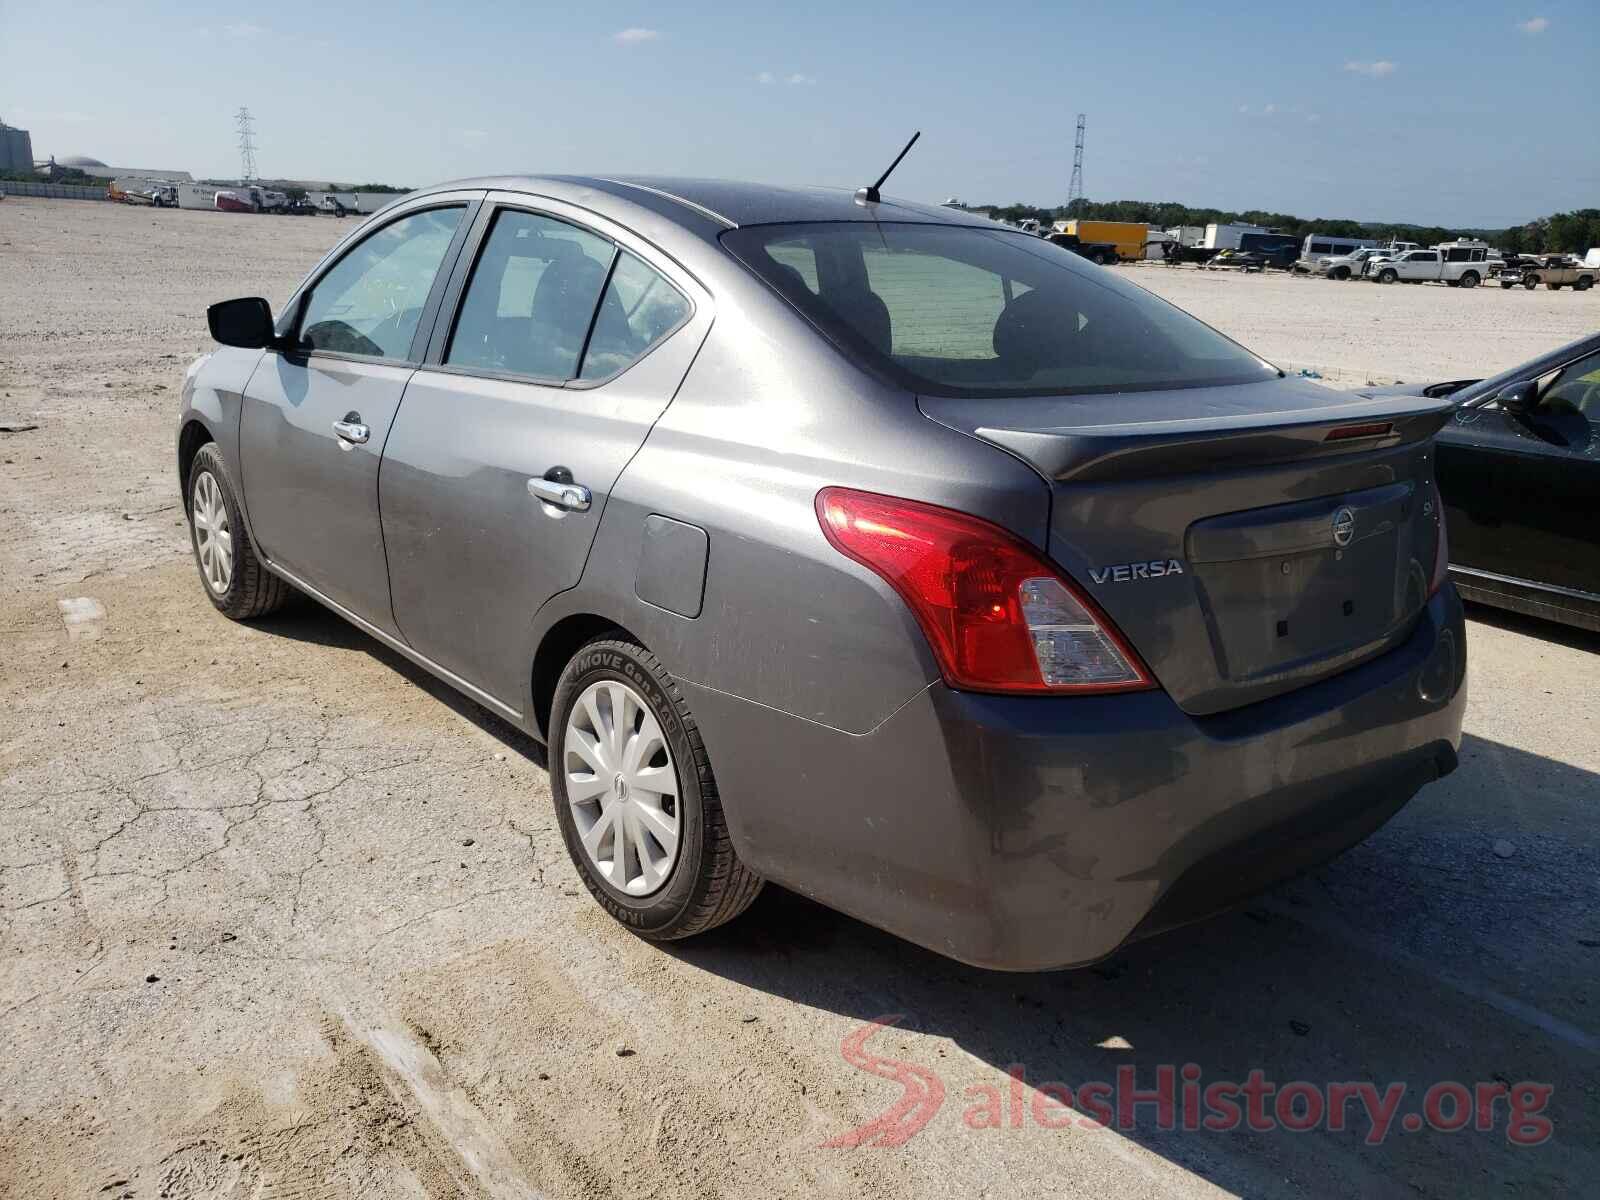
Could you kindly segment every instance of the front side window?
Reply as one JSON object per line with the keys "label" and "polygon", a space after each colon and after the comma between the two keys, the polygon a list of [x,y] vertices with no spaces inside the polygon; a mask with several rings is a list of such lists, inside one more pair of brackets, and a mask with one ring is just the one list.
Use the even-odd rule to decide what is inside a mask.
{"label": "front side window", "polygon": [[450,365],[525,375],[545,380],[564,381],[577,377],[580,360],[615,251],[610,240],[548,216],[507,209],[499,212],[475,264],[445,358]]}
{"label": "front side window", "polygon": [[986,228],[927,224],[854,222],[746,227],[723,234],[724,244],[849,354],[910,390],[944,396],[1016,396],[1211,386],[1277,378],[1276,369],[1190,316],[1043,239]]}
{"label": "front side window", "polygon": [[1593,423],[1600,424],[1600,353],[1595,353],[1566,367],[1547,388],[1540,400],[1540,408],[1550,413],[1578,411]]}
{"label": "front side window", "polygon": [[394,221],[360,242],[314,285],[305,302],[300,324],[300,344],[304,349],[353,354],[407,361],[420,316],[441,264],[459,224],[464,205],[421,211]]}
{"label": "front side window", "polygon": [[608,284],[581,367],[580,379],[602,379],[622,371],[677,329],[689,317],[690,305],[684,296],[662,276],[630,253],[621,252]]}

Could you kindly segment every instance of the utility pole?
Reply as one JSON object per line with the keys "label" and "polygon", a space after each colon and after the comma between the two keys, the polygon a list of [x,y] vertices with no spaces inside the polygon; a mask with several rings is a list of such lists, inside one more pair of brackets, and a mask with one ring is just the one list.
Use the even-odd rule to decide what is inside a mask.
{"label": "utility pole", "polygon": [[[255,147],[254,139],[253,120],[248,107],[241,107],[235,115],[241,164],[241,181],[247,183],[256,179]],[[1081,141],[1081,123],[1080,125],[1080,143]]]}
{"label": "utility pole", "polygon": [[1083,165],[1086,119],[1086,115],[1081,113],[1077,117],[1075,148],[1072,171],[1067,202],[1070,211],[1073,201],[1084,199],[1083,176]]}

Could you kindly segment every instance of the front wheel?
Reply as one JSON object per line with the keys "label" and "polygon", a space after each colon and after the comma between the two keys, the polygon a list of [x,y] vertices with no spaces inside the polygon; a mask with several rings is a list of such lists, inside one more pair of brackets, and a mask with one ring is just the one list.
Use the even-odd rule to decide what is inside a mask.
{"label": "front wheel", "polygon": [[717,787],[699,730],[676,682],[652,653],[625,637],[596,639],[582,647],[562,672],[551,707],[549,768],[556,814],[569,854],[592,895],[612,917],[642,937],[659,940],[684,938],[718,926],[745,911],[764,883],[740,861],[731,842]]}
{"label": "front wheel", "polygon": [[1530,276],[1523,279],[1523,285],[1526,290],[1534,290],[1538,285],[1540,281],[1537,276]]}
{"label": "front wheel", "polygon": [[1592,286],[1594,281],[1588,278],[1581,278],[1573,284],[1574,290],[1582,291],[1587,290]]}
{"label": "front wheel", "polygon": [[223,457],[213,442],[202,446],[191,465],[186,497],[192,545],[207,597],[220,612],[237,621],[266,615],[282,607],[292,591],[286,582],[266,570],[257,556],[242,519],[236,494]]}
{"label": "front wheel", "polygon": [[1344,281],[1349,279],[1351,275],[1350,269],[1346,267],[1339,267],[1330,272],[1329,278],[1338,281]]}
{"label": "front wheel", "polygon": [[1385,269],[1379,273],[1377,281],[1382,284],[1393,284],[1398,278],[1397,272],[1391,269]]}
{"label": "front wheel", "polygon": [[1479,275],[1474,272],[1467,272],[1462,277],[1460,281],[1460,286],[1469,289],[1475,288],[1479,285],[1480,279]]}

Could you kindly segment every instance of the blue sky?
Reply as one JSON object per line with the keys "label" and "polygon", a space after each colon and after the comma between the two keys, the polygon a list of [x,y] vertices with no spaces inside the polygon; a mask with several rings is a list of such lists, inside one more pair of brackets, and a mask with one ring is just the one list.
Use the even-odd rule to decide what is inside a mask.
{"label": "blue sky", "polygon": [[767,12],[751,4],[323,3],[0,3],[0,117],[32,131],[36,155],[90,154],[112,164],[187,169],[199,177],[237,174],[233,111],[247,104],[255,116],[261,174],[413,184],[507,170],[694,174],[856,186],[874,177],[914,128],[925,133],[886,191],[928,201],[1061,203],[1068,187],[1075,113],[1087,112],[1086,193],[1095,200],[1134,198],[1325,216],[1490,227],[1600,202],[1600,16],[1591,0],[1468,1],[1398,9],[1382,3],[1214,6],[1188,3],[861,4],[816,0]]}

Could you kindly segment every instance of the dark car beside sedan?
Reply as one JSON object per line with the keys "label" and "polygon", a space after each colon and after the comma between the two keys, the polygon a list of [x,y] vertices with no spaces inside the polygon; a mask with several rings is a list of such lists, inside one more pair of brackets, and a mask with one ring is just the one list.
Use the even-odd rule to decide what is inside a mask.
{"label": "dark car beside sedan", "polygon": [[1599,332],[1488,379],[1451,381],[1362,392],[1369,395],[1413,394],[1455,399],[1459,407],[1437,438],[1437,475],[1449,528],[1450,574],[1466,599],[1600,632],[1600,336]]}

